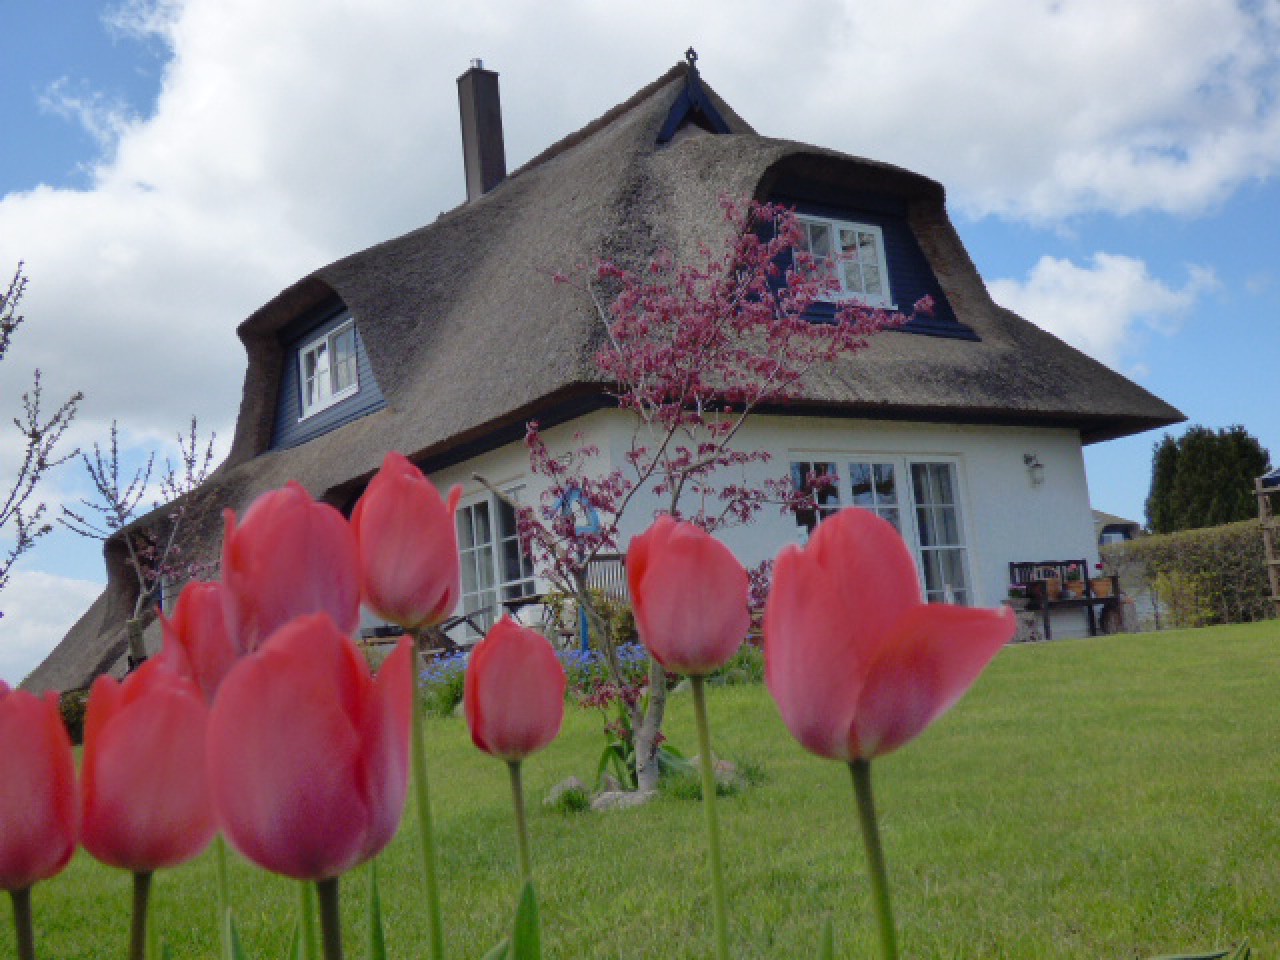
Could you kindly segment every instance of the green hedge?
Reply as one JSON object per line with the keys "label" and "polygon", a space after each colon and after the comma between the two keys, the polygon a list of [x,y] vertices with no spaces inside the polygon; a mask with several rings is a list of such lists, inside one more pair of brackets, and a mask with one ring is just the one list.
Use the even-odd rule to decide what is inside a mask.
{"label": "green hedge", "polygon": [[1271,600],[1260,521],[1250,520],[1213,527],[1152,536],[1102,547],[1102,557],[1112,572],[1119,574],[1122,585],[1129,590],[1146,590],[1157,599],[1170,627],[1188,627],[1256,621],[1275,617],[1275,606]]}

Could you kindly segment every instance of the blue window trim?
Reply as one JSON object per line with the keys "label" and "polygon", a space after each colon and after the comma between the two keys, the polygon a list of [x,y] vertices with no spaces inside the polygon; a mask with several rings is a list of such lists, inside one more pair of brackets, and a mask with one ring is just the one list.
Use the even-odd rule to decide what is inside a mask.
{"label": "blue window trim", "polygon": [[[285,449],[297,446],[378,410],[385,408],[386,402],[371,368],[364,345],[359,321],[344,304],[332,302],[318,309],[308,312],[283,328],[278,335],[282,354],[280,379],[273,419],[271,449]],[[358,389],[327,406],[304,415],[302,391],[301,349],[349,322],[354,322],[356,348]]]}

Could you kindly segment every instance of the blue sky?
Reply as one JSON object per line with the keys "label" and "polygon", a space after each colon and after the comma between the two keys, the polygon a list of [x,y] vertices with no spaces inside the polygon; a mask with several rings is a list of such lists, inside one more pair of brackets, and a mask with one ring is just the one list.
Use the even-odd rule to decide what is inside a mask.
{"label": "blue sky", "polygon": [[[762,133],[807,141],[907,166],[943,182],[960,235],[997,300],[1116,368],[1205,425],[1243,424],[1280,458],[1280,418],[1273,412],[1280,320],[1280,0],[1174,0],[1168,4],[1083,0],[1062,3],[836,0],[793,6],[785,19],[768,0],[545,5],[516,2],[253,0],[3,0],[0,39],[0,269],[25,259],[31,282],[24,327],[0,373],[6,420],[36,365],[44,369],[51,397],[87,392],[73,442],[88,446],[118,417],[132,451],[165,445],[193,414],[228,439],[239,402],[244,357],[233,328],[252,310],[317,265],[426,223],[462,199],[454,78],[477,56],[501,72],[509,165],[514,167],[649,82],[694,44],[707,81]],[[104,579],[98,547],[59,531],[28,556],[6,594],[0,677],[17,680],[61,634]],[[1087,449],[1094,506],[1141,520],[1154,433]],[[64,470],[45,491],[55,506],[82,493],[76,472]],[[14,443],[0,438],[0,470],[11,466]]]}

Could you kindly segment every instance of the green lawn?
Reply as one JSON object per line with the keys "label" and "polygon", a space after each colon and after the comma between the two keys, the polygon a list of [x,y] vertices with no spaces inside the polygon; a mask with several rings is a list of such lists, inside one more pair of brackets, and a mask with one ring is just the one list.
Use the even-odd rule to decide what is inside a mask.
{"label": "green lawn", "polygon": [[[1259,957],[1277,956],[1280,932],[1280,622],[1015,647],[1002,653],[966,699],[919,741],[876,765],[878,796],[904,957],[1136,958],[1251,939]],[[768,775],[765,784],[721,803],[735,958],[801,958],[814,955],[822,916],[834,916],[838,957],[876,956],[846,768],[809,756],[791,741],[762,687],[713,688],[712,721],[720,753],[756,761]],[[696,802],[670,797],[637,811],[568,815],[544,810],[539,799],[553,783],[573,773],[588,778],[601,741],[596,715],[572,710],[558,743],[526,764],[547,958],[704,958],[711,953],[703,868],[702,814]],[[450,958],[473,960],[502,935],[515,895],[514,851],[505,768],[472,748],[462,720],[434,720],[428,733]],[[37,888],[34,899],[41,957],[70,960],[124,955],[129,879],[80,855],[66,874]],[[178,958],[215,956],[212,857],[157,878],[154,914]],[[294,886],[235,863],[233,898],[244,938],[254,958],[282,958],[296,899]],[[410,819],[381,861],[392,957],[419,960],[427,953]],[[364,870],[346,879],[349,956],[363,956]],[[670,711],[669,737],[683,748],[694,743],[691,702],[679,697]],[[0,957],[13,955],[12,930],[0,927]]]}

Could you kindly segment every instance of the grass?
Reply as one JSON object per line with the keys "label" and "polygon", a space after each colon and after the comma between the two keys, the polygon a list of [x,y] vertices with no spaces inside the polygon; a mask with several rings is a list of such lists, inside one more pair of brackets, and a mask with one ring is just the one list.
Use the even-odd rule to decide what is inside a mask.
{"label": "grass", "polygon": [[[875,764],[878,799],[904,958],[1137,958],[1251,940],[1259,958],[1280,953],[1280,625],[1273,623],[1012,647],[1002,653],[966,699],[915,744]],[[717,751],[764,771],[757,786],[720,802],[734,955],[740,959],[814,956],[824,915],[833,915],[838,957],[876,956],[865,875],[846,768],[811,757],[790,741],[762,687],[729,685],[708,691]],[[544,808],[540,800],[552,784],[572,774],[588,779],[602,743],[597,713],[570,709],[561,739],[525,764],[546,958],[701,958],[711,955],[701,811],[685,790],[637,811],[572,815]],[[504,765],[473,750],[461,719],[433,719],[429,739],[449,958],[477,958],[504,934],[517,890],[513,831]],[[40,956],[70,960],[124,955],[130,880],[79,855],[66,873],[34,890]],[[177,958],[215,956],[212,855],[157,877],[154,915]],[[296,900],[293,883],[264,875],[235,860],[232,896],[244,941],[254,959],[284,957]],[[408,816],[401,834],[379,861],[392,958],[425,958],[426,925]],[[343,880],[350,957],[363,957],[364,870]],[[694,745],[691,701],[680,696],[670,707],[669,736],[679,746]],[[12,930],[0,923],[0,956],[14,955]]]}

